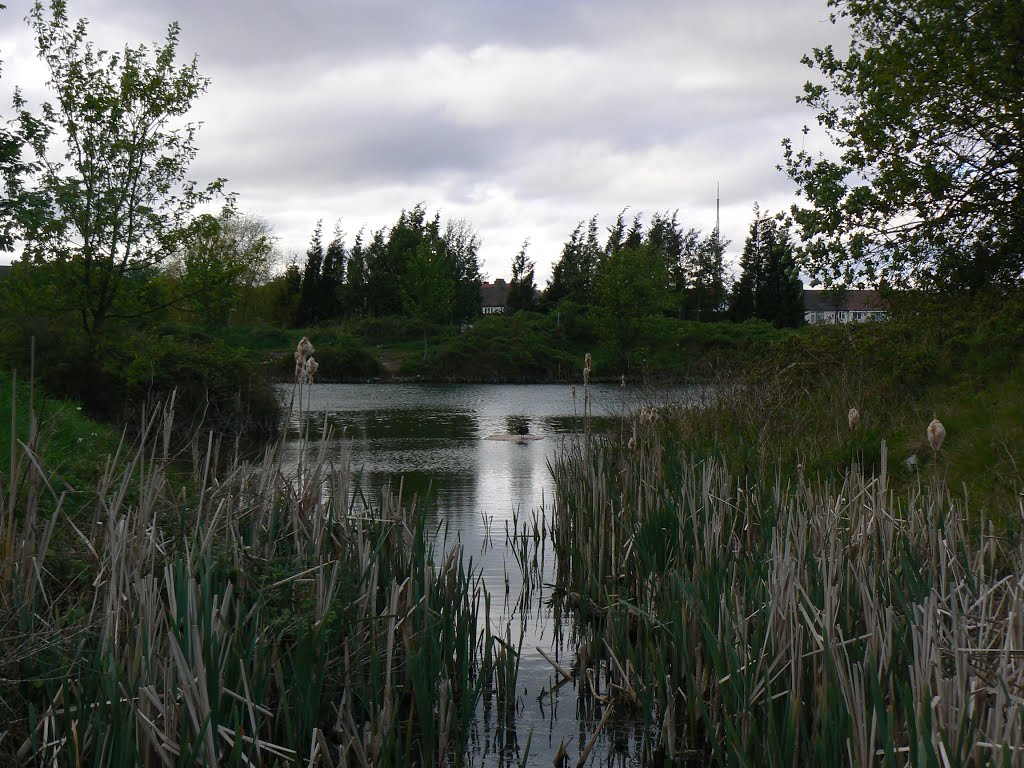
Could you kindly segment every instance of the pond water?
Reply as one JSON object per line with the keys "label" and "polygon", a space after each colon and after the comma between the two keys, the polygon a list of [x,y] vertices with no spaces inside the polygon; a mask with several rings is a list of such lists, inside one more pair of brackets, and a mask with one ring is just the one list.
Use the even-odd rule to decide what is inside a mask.
{"label": "pond water", "polygon": [[[565,441],[575,439],[582,429],[582,386],[546,385],[318,384],[308,388],[306,411],[310,436],[321,434],[326,421],[332,431],[332,455],[338,459],[350,452],[354,473],[368,498],[389,485],[394,492],[401,486],[403,502],[416,497],[426,508],[432,527],[451,542],[460,540],[492,596],[491,632],[522,641],[515,730],[499,727],[483,711],[474,731],[469,758],[471,765],[521,765],[529,739],[527,765],[550,766],[560,743],[565,742],[570,765],[575,765],[597,726],[591,707],[581,706],[575,682],[559,686],[556,672],[537,647],[566,667],[572,666],[571,627],[558,625],[549,601],[555,562],[549,539],[541,550],[537,568],[525,590],[523,572],[510,545],[516,525],[550,524],[554,486],[548,465]],[[687,389],[650,389],[599,385],[591,386],[592,430],[617,430],[624,414],[646,405],[685,404],[694,392]],[[640,766],[640,738],[623,732],[621,722],[617,729],[602,729],[587,760],[588,765]],[[299,436],[299,417],[293,414],[286,436],[291,443]],[[524,427],[528,432],[528,439],[510,438]]]}

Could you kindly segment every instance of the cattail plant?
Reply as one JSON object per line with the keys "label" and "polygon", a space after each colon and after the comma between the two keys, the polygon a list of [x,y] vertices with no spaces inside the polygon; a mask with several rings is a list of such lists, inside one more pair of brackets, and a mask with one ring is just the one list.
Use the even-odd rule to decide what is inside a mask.
{"label": "cattail plant", "polygon": [[938,420],[937,416],[933,416],[933,420],[929,424],[926,431],[928,442],[934,453],[937,453],[941,448],[943,442],[946,435],[946,431],[942,423]]}
{"label": "cattail plant", "polygon": [[305,364],[305,373],[304,377],[307,384],[312,384],[314,380],[314,377],[318,369],[319,365],[314,357],[310,357]]}
{"label": "cattail plant", "polygon": [[584,394],[583,397],[583,410],[584,426],[585,444],[589,447],[590,441],[590,426],[591,406],[590,383],[592,360],[591,352],[585,354],[583,373]]}
{"label": "cattail plant", "polygon": [[718,459],[690,457],[665,438],[650,411],[642,411],[629,432],[629,444],[595,440],[590,452],[568,443],[553,467],[557,493],[551,532],[557,558],[556,595],[594,639],[585,646],[588,697],[625,709],[632,706],[658,725],[652,749],[673,760],[687,754],[715,764],[802,765],[965,764],[1021,764],[1024,738],[1024,686],[1024,627],[1017,614],[1024,597],[1024,550],[1015,542],[997,537],[990,523],[968,524],[967,509],[934,478],[899,499],[889,488],[883,443],[880,475],[867,477],[855,466],[834,482],[801,477],[795,487],[770,476],[736,478]]}
{"label": "cattail plant", "polygon": [[[464,564],[461,547],[436,553],[417,503],[386,493],[357,505],[348,462],[330,463],[325,444],[296,449],[308,458],[299,469],[272,446],[258,462],[221,467],[212,437],[196,450],[195,475],[183,483],[164,428],[172,412],[150,413],[134,446],[122,445],[90,493],[76,488],[74,510],[55,485],[42,448],[12,445],[17,472],[0,480],[0,542],[11,542],[0,553],[0,678],[19,679],[19,686],[1,689],[8,712],[0,729],[0,765],[101,765],[336,766],[441,765],[464,752],[483,687],[498,685],[497,677],[482,674],[482,650],[487,639],[480,608],[489,599],[478,574]],[[518,656],[507,655],[501,669],[501,690],[514,693]],[[69,579],[58,557],[81,563],[82,575]],[[28,494],[33,481],[46,493]]]}

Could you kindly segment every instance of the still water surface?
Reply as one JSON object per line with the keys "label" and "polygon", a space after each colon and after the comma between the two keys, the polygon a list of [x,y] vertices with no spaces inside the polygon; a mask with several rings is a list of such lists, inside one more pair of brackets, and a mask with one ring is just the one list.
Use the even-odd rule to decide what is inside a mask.
{"label": "still water surface", "polygon": [[[515,732],[499,729],[484,710],[474,731],[469,758],[472,765],[520,765],[529,739],[528,765],[550,766],[561,741],[566,743],[570,765],[575,765],[597,725],[589,708],[581,707],[575,683],[556,687],[555,671],[536,648],[540,647],[566,667],[572,666],[571,627],[557,625],[549,600],[555,559],[548,539],[534,581],[535,587],[524,600],[522,571],[508,543],[517,519],[520,527],[537,519],[549,526],[553,504],[553,483],[548,466],[566,440],[574,440],[582,429],[582,387],[548,385],[318,384],[309,388],[305,411],[310,436],[320,435],[326,422],[333,436],[330,451],[336,460],[350,453],[354,472],[366,496],[375,498],[384,487],[401,488],[403,500],[425,504],[432,527],[449,542],[460,540],[492,596],[491,632],[523,641],[518,681],[519,695]],[[653,390],[598,385],[591,387],[592,430],[615,431],[622,423],[623,415],[646,405],[686,404],[690,389]],[[640,739],[623,731],[607,728],[599,735],[587,765],[640,766]],[[514,434],[524,425],[533,439],[522,441],[492,438]],[[288,428],[289,442],[299,437],[299,416],[294,414]]]}

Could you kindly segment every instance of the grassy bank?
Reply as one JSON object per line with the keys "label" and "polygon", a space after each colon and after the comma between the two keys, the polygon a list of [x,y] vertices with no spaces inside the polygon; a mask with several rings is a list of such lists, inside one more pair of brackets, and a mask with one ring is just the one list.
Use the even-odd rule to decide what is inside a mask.
{"label": "grassy bank", "polygon": [[[440,325],[428,327],[425,355],[422,326],[404,317],[375,318],[287,331],[266,326],[229,326],[207,335],[241,352],[252,363],[260,364],[276,380],[290,381],[293,369],[291,351],[300,336],[307,335],[316,346],[319,381],[345,381],[415,379],[432,381],[541,383],[577,381],[580,350],[593,349],[595,380],[618,381],[623,374],[631,381],[704,381],[720,368],[758,359],[769,346],[791,337],[792,331],[776,329],[765,323],[701,323],[662,318],[652,322],[643,347],[635,351],[628,365],[602,346],[590,319],[577,307],[568,305],[546,314],[529,312],[481,317],[470,326],[458,328]],[[193,335],[206,333],[180,326],[177,332]]]}
{"label": "grassy bank", "polygon": [[[1019,395],[1024,379],[1024,301],[1008,298],[955,308],[926,307],[880,323],[812,326],[770,344],[763,355],[742,366],[729,366],[719,371],[717,385],[701,407],[674,414],[662,424],[680,448],[697,457],[723,459],[738,476],[771,476],[777,471],[792,481],[801,469],[807,477],[835,477],[855,462],[876,476],[882,469],[880,443],[889,445],[885,470],[894,486],[907,489],[921,479],[937,474],[955,490],[968,485],[974,507],[987,507],[990,517],[1009,523],[1015,517],[1007,514],[1024,485],[1024,399]],[[933,453],[926,440],[926,426],[936,414],[948,431],[941,451]],[[861,418],[856,431],[849,428],[848,411],[857,407]]]}
{"label": "grassy bank", "polygon": [[75,402],[47,397],[43,392],[22,380],[15,388],[11,373],[0,373],[0,424],[4,425],[8,439],[0,440],[0,469],[5,479],[9,479],[12,451],[24,468],[24,459],[18,455],[24,451],[19,442],[26,446],[45,445],[52,481],[59,490],[73,489],[92,484],[103,467],[105,458],[116,451],[120,435],[108,425],[93,420],[84,415],[81,405]]}

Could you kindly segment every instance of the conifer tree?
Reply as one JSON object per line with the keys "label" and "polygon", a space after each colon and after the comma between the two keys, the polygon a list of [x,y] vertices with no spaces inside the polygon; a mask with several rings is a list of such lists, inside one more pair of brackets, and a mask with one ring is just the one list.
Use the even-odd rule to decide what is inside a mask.
{"label": "conifer tree", "polygon": [[727,297],[725,288],[723,255],[725,247],[730,243],[721,240],[718,227],[709,235],[703,238],[696,244],[693,268],[687,299],[688,316],[695,320],[702,321],[719,319],[726,304]]}
{"label": "conifer tree", "polygon": [[464,219],[450,220],[446,225],[442,236],[447,256],[449,274],[455,285],[455,293],[452,305],[452,320],[456,322],[464,322],[479,315],[481,306],[480,289],[482,281],[479,259],[480,238],[472,225]]}
{"label": "conifer tree", "polygon": [[322,318],[320,310],[321,283],[324,254],[322,242],[322,220],[318,220],[312,236],[310,246],[306,253],[306,261],[302,279],[301,296],[298,312],[297,323],[302,326],[317,322]]}
{"label": "conifer tree", "polygon": [[520,310],[531,310],[535,308],[536,299],[535,270],[535,263],[527,259],[526,254],[529,242],[526,238],[512,263],[510,288],[507,300],[508,312],[513,313]]}
{"label": "conifer tree", "polygon": [[362,228],[357,234],[347,261],[342,304],[345,312],[350,315],[361,317],[365,315],[367,310],[366,281],[366,255],[363,241],[364,231]]}
{"label": "conifer tree", "polygon": [[754,317],[764,319],[778,326],[794,327],[802,323],[803,313],[802,286],[794,259],[793,248],[786,229],[777,218],[770,217],[754,205],[754,218],[740,259],[741,275],[734,288],[730,304],[732,320],[741,321]]}
{"label": "conifer tree", "polygon": [[347,253],[344,243],[345,236],[339,221],[335,226],[332,238],[325,251],[320,282],[320,313],[323,318],[334,318],[342,315],[341,295],[345,274]]}
{"label": "conifer tree", "polygon": [[559,260],[553,267],[552,276],[545,294],[545,304],[554,305],[565,298],[585,307],[590,304],[592,297],[594,274],[600,262],[603,252],[597,238],[598,228],[596,215],[589,220],[584,233],[584,222],[579,223],[564,246]]}

